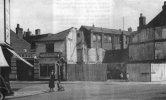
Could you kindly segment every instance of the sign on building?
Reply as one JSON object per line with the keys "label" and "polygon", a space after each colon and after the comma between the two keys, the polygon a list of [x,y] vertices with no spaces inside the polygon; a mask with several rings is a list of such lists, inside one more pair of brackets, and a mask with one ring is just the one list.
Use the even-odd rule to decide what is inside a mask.
{"label": "sign on building", "polygon": [[9,44],[10,44],[10,0],[0,0],[0,42],[5,42]]}

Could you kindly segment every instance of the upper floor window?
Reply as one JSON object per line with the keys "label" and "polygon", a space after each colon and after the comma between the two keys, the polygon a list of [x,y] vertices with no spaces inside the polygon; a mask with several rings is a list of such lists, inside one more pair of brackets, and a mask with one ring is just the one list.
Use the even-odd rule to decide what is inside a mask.
{"label": "upper floor window", "polygon": [[97,39],[97,38],[95,34],[93,34],[93,41],[96,41]]}
{"label": "upper floor window", "polygon": [[98,42],[99,41],[101,41],[101,35],[97,35]]}
{"label": "upper floor window", "polygon": [[121,37],[117,36],[117,44],[120,44],[120,38]]}
{"label": "upper floor window", "polygon": [[120,37],[118,36],[114,36],[114,42],[115,44],[119,44],[120,42]]}
{"label": "upper floor window", "polygon": [[80,37],[80,33],[77,33],[77,37],[79,38]]}
{"label": "upper floor window", "polygon": [[110,35],[104,35],[104,42],[106,43],[111,42],[112,39]]}
{"label": "upper floor window", "polygon": [[108,42],[111,42],[111,36],[108,36]]}
{"label": "upper floor window", "polygon": [[49,53],[53,53],[54,51],[54,44],[52,43],[48,43],[50,44],[46,44],[46,52]]}

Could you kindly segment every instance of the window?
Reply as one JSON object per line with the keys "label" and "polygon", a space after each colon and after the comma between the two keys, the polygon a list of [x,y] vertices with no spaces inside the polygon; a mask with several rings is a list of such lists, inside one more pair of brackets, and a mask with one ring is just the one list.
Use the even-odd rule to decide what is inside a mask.
{"label": "window", "polygon": [[108,42],[111,42],[111,36],[108,36]]}
{"label": "window", "polygon": [[52,43],[48,43],[50,44],[46,44],[46,52],[49,53],[53,53],[54,51],[54,44]]}
{"label": "window", "polygon": [[43,77],[49,77],[50,75],[51,70],[55,70],[54,65],[55,64],[41,64],[40,67],[40,76]]}
{"label": "window", "polygon": [[107,35],[104,35],[104,42],[107,43],[108,42]]}
{"label": "window", "polygon": [[35,42],[32,42],[31,49],[36,49],[36,45]]}
{"label": "window", "polygon": [[99,35],[97,35],[97,38],[100,42],[101,40],[101,36]]}
{"label": "window", "polygon": [[114,36],[115,42],[115,44],[119,44],[120,42],[119,36]]}
{"label": "window", "polygon": [[104,35],[104,42],[107,43],[112,41],[112,39],[110,35]]}
{"label": "window", "polygon": [[80,33],[79,34],[78,32],[77,37],[80,37]]}
{"label": "window", "polygon": [[95,33],[93,36],[93,41],[96,41],[97,39]]}
{"label": "window", "polygon": [[120,44],[120,38],[121,37],[117,36],[117,44]]}

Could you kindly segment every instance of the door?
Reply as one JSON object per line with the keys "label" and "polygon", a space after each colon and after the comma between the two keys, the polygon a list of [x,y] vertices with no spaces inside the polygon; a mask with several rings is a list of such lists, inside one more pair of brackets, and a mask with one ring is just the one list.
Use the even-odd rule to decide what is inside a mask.
{"label": "door", "polygon": [[[23,81],[29,81],[34,79],[34,69],[35,68],[31,67],[22,61],[21,60],[17,60],[16,62],[17,70],[17,79]],[[34,64],[34,60],[26,60],[32,64]]]}

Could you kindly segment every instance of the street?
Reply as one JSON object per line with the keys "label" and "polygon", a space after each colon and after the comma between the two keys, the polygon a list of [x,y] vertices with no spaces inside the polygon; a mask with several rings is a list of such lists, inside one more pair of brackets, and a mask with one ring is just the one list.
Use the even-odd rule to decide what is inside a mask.
{"label": "street", "polygon": [[[21,97],[17,98],[7,99],[8,100],[165,100],[166,98],[166,84],[164,83],[162,84],[158,82],[159,83],[153,83],[147,82],[149,83],[143,82],[78,82],[74,83],[66,83],[62,84],[65,86],[65,91],[62,91],[58,92],[55,88],[55,92],[49,92],[36,95]],[[32,86],[34,90],[36,86],[44,89],[49,90],[47,86],[49,86],[46,84],[36,84]]]}

